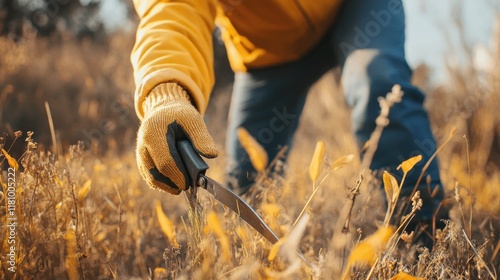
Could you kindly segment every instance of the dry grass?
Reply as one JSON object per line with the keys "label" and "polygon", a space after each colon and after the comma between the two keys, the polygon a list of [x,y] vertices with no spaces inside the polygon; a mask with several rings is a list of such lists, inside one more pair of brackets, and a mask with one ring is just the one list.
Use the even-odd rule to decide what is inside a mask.
{"label": "dry grass", "polygon": [[[1,139],[0,146],[17,158],[21,167],[16,176],[16,213],[18,217],[15,275],[7,270],[7,185],[0,196],[1,278],[14,279],[210,279],[289,279],[339,279],[348,265],[354,267],[343,275],[354,279],[389,279],[400,272],[428,279],[492,279],[500,269],[499,245],[500,209],[498,140],[500,121],[497,114],[500,79],[498,72],[479,74],[469,68],[453,69],[450,82],[430,93],[428,103],[433,126],[440,141],[444,141],[454,126],[458,131],[440,154],[447,195],[456,202],[452,212],[453,223],[436,235],[437,243],[432,252],[411,244],[412,236],[398,231],[386,240],[387,232],[367,238],[383,224],[386,211],[382,184],[366,178],[358,181],[362,163],[338,158],[357,153],[348,125],[349,112],[342,106],[343,98],[336,91],[334,75],[329,74],[314,87],[306,108],[290,158],[287,177],[262,178],[258,188],[263,196],[255,206],[277,234],[287,238],[276,248],[205,193],[200,191],[201,209],[191,210],[184,196],[173,196],[148,189],[136,170],[133,148],[134,136],[137,125],[132,108],[132,82],[128,57],[132,37],[124,34],[111,38],[107,47],[98,47],[89,42],[65,42],[59,45],[29,39],[17,45],[1,38],[0,83],[0,124],[9,135]],[[218,143],[223,144],[226,113],[212,108],[228,108],[228,89],[222,89],[213,98],[207,117],[209,128]],[[14,150],[23,150],[25,136],[19,138],[11,149],[15,130],[35,130],[34,139],[45,144],[16,154]],[[314,168],[314,185],[308,169],[318,139],[325,142],[325,152]],[[59,146],[51,151],[51,139],[44,104],[49,101]],[[225,155],[210,161],[209,175],[222,181]],[[364,265],[355,265],[353,254],[365,246],[371,253],[364,255],[371,260]],[[298,246],[314,269],[295,261],[294,246]],[[85,139],[84,130],[94,132],[95,139],[69,148],[68,144]],[[306,223],[300,221],[291,228],[307,202]],[[346,208],[356,189],[356,200],[349,218]],[[317,124],[317,117],[334,126],[327,131]],[[1,156],[2,170],[7,170],[7,161]],[[2,182],[7,183],[7,172],[2,172]],[[372,246],[373,242],[387,246]],[[400,240],[399,245],[393,246],[395,240]]]}
{"label": "dry grass", "polygon": [[0,38],[0,51],[3,55],[0,59],[0,131],[13,135],[14,130],[33,131],[37,134],[37,141],[48,149],[52,143],[46,109],[45,102],[50,106],[59,150],[82,141],[85,147],[104,151],[133,146],[138,122],[134,112],[132,95],[134,86],[130,70],[129,55],[134,37],[128,34],[117,34],[110,37],[106,45],[85,41],[77,41],[70,39],[53,40],[49,39],[35,39],[33,35],[29,35],[20,42],[15,43],[5,38]]}

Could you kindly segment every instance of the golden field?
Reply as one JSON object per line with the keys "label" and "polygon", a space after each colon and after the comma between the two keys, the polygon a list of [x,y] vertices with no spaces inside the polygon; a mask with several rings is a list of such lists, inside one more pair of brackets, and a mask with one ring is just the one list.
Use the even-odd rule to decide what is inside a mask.
{"label": "golden field", "polygon": [[[119,33],[110,37],[105,44],[61,38],[56,42],[29,36],[17,42],[0,37],[0,122],[2,157],[2,191],[0,195],[1,279],[341,279],[392,279],[495,279],[500,270],[500,120],[497,111],[500,104],[500,71],[480,72],[469,64],[448,69],[448,79],[442,85],[429,85],[430,72],[423,67],[417,69],[413,80],[429,94],[426,103],[437,139],[442,146],[438,155],[452,219],[448,227],[435,236],[437,243],[432,252],[412,245],[410,236],[382,227],[386,208],[383,183],[366,178],[352,199],[362,166],[356,156],[349,160],[349,155],[358,153],[349,126],[349,112],[338,89],[335,70],[326,75],[311,91],[289,160],[285,166],[288,175],[284,177],[268,177],[264,172],[256,189],[261,193],[259,200],[250,197],[250,202],[283,240],[278,246],[273,246],[237,217],[204,192],[199,192],[200,209],[192,212],[185,195],[175,196],[149,189],[138,175],[134,155],[135,135],[138,125],[133,108],[133,81],[128,56],[133,43],[133,34]],[[230,83],[222,82],[216,87],[206,118],[209,129],[223,152],[218,158],[210,161],[208,175],[222,182],[224,171],[224,135],[231,88]],[[10,271],[9,216],[9,165],[20,164],[15,176],[15,273]],[[319,179],[313,185],[309,169],[318,140],[323,141],[325,151],[314,171]],[[496,50],[492,52],[493,70],[500,66],[500,33],[496,33]],[[297,247],[313,267],[301,262],[294,253]],[[303,209],[308,222],[292,226]],[[394,239],[401,239],[399,245],[392,247]],[[346,212],[353,201],[351,215]]]}

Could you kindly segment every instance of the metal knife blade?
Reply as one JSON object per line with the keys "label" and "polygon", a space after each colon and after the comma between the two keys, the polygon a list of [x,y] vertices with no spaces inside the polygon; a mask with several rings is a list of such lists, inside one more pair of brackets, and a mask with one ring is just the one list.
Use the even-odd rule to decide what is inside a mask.
{"label": "metal knife blade", "polygon": [[[247,203],[239,196],[221,184],[207,176],[203,174],[200,174],[198,180],[198,186],[204,189],[213,195],[213,197],[229,208],[270,242],[274,244],[280,240],[276,235],[262,219],[251,206]],[[315,268],[316,267],[307,260],[299,249],[297,249],[297,255],[305,264],[311,268]]]}
{"label": "metal knife blade", "polygon": [[256,212],[254,209],[239,196],[216,181],[204,175],[200,175],[198,180],[199,186],[203,188],[213,195],[213,197],[229,208],[252,227],[256,230],[264,237],[273,244],[280,240],[276,235]]}
{"label": "metal knife blade", "polygon": [[[242,219],[269,241],[274,244],[280,240],[277,236],[257,213],[254,209],[239,196],[223,185],[205,175],[208,165],[194,149],[191,143],[187,140],[182,140],[177,142],[177,149],[182,159],[189,174],[189,178],[190,191],[193,196],[191,199],[195,198],[196,194],[196,190],[199,186],[207,191],[216,199],[236,213]],[[315,269],[315,266],[307,261],[299,249],[297,253],[300,259],[311,268]]]}
{"label": "metal knife blade", "polygon": [[182,140],[177,142],[177,149],[184,163],[190,178],[188,178],[190,187],[194,194],[197,187],[200,187],[206,190],[213,195],[213,197],[229,208],[274,245],[279,239],[276,235],[252,207],[239,196],[223,185],[205,175],[208,165],[194,149],[191,143],[187,140]]}

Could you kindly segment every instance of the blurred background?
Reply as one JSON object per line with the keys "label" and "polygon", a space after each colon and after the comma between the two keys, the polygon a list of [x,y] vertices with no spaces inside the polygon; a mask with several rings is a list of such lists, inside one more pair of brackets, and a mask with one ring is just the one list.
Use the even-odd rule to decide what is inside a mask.
{"label": "blurred background", "polygon": [[[134,84],[129,56],[135,39],[135,27],[138,21],[131,1],[111,0],[91,0],[87,1],[71,0],[40,0],[36,1],[9,0],[0,2],[0,124],[0,131],[12,135],[15,130],[34,131],[37,142],[41,145],[61,152],[81,140],[85,148],[91,148],[97,151],[121,150],[131,148],[134,144],[138,122],[133,105]],[[232,79],[232,73],[228,65],[224,49],[215,32],[215,54],[218,58],[215,68],[219,74],[218,84],[227,85]],[[48,117],[49,108],[55,132],[55,141],[52,140]]]}
{"label": "blurred background", "polygon": [[[213,236],[198,237],[186,225],[188,203],[178,197],[150,190],[138,174],[135,162],[135,138],[139,123],[133,107],[134,84],[129,56],[134,43],[137,19],[130,0],[0,0],[0,145],[17,159],[26,151],[26,143],[19,139],[9,151],[16,131],[33,131],[39,149],[24,156],[21,162],[24,169],[19,178],[19,209],[30,209],[17,213],[30,223],[20,223],[19,233],[21,261],[19,278],[65,279],[69,253],[64,249],[78,245],[78,267],[83,279],[149,277],[168,268],[170,276],[183,272],[188,279],[210,278],[207,273],[229,273],[237,265],[252,264],[255,259],[266,258],[266,247],[250,228],[245,230],[252,240],[245,243],[234,232],[240,224],[234,215],[223,221],[238,255],[230,264],[219,256]],[[468,236],[476,238],[482,253],[499,267],[500,235],[500,113],[500,2],[496,0],[404,0],[407,17],[407,58],[414,71],[413,82],[424,90],[432,127],[439,144],[446,144],[439,154],[443,181],[449,200],[463,202],[452,211],[454,221],[469,227]],[[288,232],[311,191],[307,170],[317,140],[326,142],[327,156],[325,166],[342,156],[357,153],[355,142],[349,128],[349,113],[338,85],[338,70],[333,69],[311,89],[288,164],[289,176],[284,180],[280,178],[265,185],[268,209],[279,209],[268,214],[265,207],[255,208],[273,222],[280,237]],[[336,225],[344,222],[339,217],[358,176],[358,170],[351,165],[327,179],[310,207],[311,221],[301,244],[307,257],[322,259],[326,253],[325,269],[338,277],[350,246],[376,228],[385,211],[382,193],[363,189],[354,210],[353,224],[347,235],[335,235]],[[221,156],[210,162],[209,176],[223,180],[225,129],[233,79],[217,30],[214,34],[216,83],[205,118],[210,131],[222,151]],[[446,264],[460,276],[471,271],[471,254],[465,241],[451,238],[447,248],[461,248],[447,251]],[[157,224],[163,207],[176,226],[181,252],[174,249]],[[405,260],[397,267],[429,268],[428,264],[435,265],[437,272],[442,270],[443,253],[438,252],[415,266]],[[206,209],[219,209],[207,197],[201,197]],[[76,241],[66,238],[67,231],[75,229]],[[404,251],[415,261],[416,254]]]}
{"label": "blurred background", "polygon": [[[134,35],[137,19],[131,1],[120,0],[1,0],[0,6],[0,131],[10,134],[17,130],[34,131],[38,142],[44,145],[52,145],[46,109],[50,108],[56,136],[57,150],[82,140],[86,147],[105,150],[109,148],[120,149],[133,146],[135,132],[138,124],[132,104],[134,87],[129,59],[129,54],[134,42]],[[438,1],[423,0],[419,1],[405,1],[407,17],[407,55],[410,65],[417,70],[417,81],[431,96],[435,89],[442,85],[450,85],[457,72],[469,70],[482,77],[493,71],[495,62],[494,53],[498,44],[498,35],[495,35],[495,17],[498,34],[498,12],[500,3],[491,0],[469,1],[447,0]],[[220,94],[229,99],[232,74],[227,64],[224,48],[214,32],[217,80],[214,99]]]}

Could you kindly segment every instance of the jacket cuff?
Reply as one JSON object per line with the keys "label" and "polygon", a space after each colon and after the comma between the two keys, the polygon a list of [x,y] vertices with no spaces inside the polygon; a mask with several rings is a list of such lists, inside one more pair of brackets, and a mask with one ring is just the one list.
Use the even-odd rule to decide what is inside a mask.
{"label": "jacket cuff", "polygon": [[184,102],[192,104],[192,102],[189,95],[182,86],[174,82],[167,83],[162,83],[153,88],[146,98],[142,104],[142,108],[145,115],[153,110],[158,107],[174,102]]}
{"label": "jacket cuff", "polygon": [[141,121],[144,116],[143,105],[145,100],[150,94],[152,89],[162,83],[175,83],[181,86],[187,92],[194,102],[193,103],[202,116],[205,111],[208,102],[200,89],[190,77],[175,69],[169,68],[167,69],[163,69],[151,70],[152,72],[142,78],[140,82],[136,81],[138,85],[135,92],[135,108],[137,116]]}

